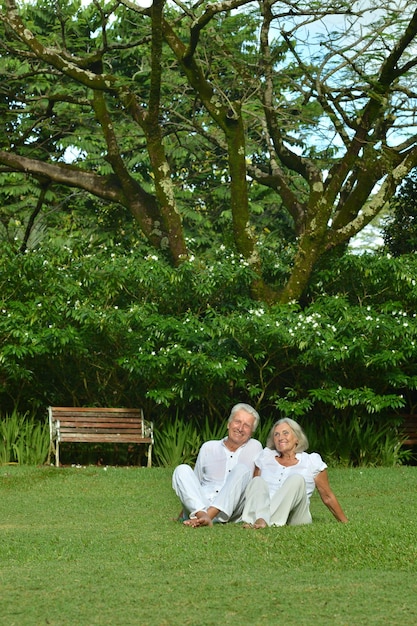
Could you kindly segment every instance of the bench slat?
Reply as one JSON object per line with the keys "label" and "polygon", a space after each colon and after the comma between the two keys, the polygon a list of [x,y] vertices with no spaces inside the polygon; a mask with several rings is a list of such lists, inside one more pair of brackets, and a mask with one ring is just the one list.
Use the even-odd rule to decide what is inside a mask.
{"label": "bench slat", "polygon": [[67,416],[75,419],[79,416],[91,417],[106,416],[117,418],[119,416],[137,418],[142,418],[142,411],[139,409],[128,409],[124,410],[119,408],[119,409],[104,408],[100,410],[96,408],[86,408],[74,407],[73,409],[70,407],[50,407],[54,416]]}
{"label": "bench slat", "polygon": [[104,443],[108,442],[115,443],[152,443],[152,439],[140,437],[117,434],[87,432],[85,433],[68,433],[61,435],[60,442],[68,443],[71,442],[75,443],[79,442],[81,443],[85,442],[96,443]]}
{"label": "bench slat", "polygon": [[130,434],[134,435],[138,437],[142,437],[142,429],[130,428],[109,428],[106,426],[102,426],[98,428],[93,425],[84,425],[80,428],[81,427],[74,428],[70,425],[64,425],[60,424],[59,429],[59,436],[62,436],[63,433],[72,433],[76,434],[78,433],[82,434],[86,432],[100,433],[121,434],[129,435]]}
{"label": "bench slat", "polygon": [[142,423],[135,420],[131,420],[127,421],[123,419],[112,419],[98,418],[94,419],[78,418],[76,421],[66,417],[64,418],[59,417],[56,421],[59,421],[61,426],[68,426],[79,429],[86,427],[95,426],[99,428],[104,428],[125,429],[132,428],[138,430],[142,430]]}

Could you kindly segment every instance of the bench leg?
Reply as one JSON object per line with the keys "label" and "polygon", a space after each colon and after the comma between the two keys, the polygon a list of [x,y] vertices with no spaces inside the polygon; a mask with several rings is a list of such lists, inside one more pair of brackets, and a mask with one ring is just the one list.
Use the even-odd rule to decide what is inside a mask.
{"label": "bench leg", "polygon": [[55,458],[55,465],[59,467],[59,444],[58,440],[51,440],[49,449],[48,453],[47,464],[50,465],[52,456]]}
{"label": "bench leg", "polygon": [[47,465],[50,465],[51,461],[51,456],[54,450],[53,446],[53,442],[51,440],[48,452],[47,461]]}
{"label": "bench leg", "polygon": [[152,466],[152,444],[150,444],[148,448],[147,462],[147,466],[148,468]]}

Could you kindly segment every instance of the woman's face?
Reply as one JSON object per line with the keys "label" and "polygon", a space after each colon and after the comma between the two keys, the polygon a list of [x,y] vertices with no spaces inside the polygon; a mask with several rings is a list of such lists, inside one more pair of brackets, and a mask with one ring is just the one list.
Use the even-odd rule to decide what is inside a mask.
{"label": "woman's face", "polygon": [[274,443],[276,450],[282,454],[294,452],[298,444],[297,438],[294,432],[290,426],[285,422],[283,422],[275,427],[273,435],[274,437]]}

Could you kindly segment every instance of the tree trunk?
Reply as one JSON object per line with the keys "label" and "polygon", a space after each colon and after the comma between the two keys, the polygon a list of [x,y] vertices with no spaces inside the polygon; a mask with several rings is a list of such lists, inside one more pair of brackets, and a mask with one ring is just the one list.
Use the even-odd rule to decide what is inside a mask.
{"label": "tree trunk", "polygon": [[300,237],[298,248],[290,278],[281,292],[279,296],[279,302],[282,304],[299,301],[308,284],[312,272],[317,261],[324,254],[324,247],[317,234],[308,231]]}

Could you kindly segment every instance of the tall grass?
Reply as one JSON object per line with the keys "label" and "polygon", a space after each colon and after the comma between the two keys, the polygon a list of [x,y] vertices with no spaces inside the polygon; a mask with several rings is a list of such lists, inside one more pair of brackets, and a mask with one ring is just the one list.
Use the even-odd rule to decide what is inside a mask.
{"label": "tall grass", "polygon": [[19,414],[16,410],[11,414],[6,416],[0,420],[0,465],[15,463],[23,465],[36,465],[44,463],[47,458],[49,447],[49,427],[47,422],[40,422],[31,417],[26,414]]}
{"label": "tall grass", "polygon": [[[318,451],[325,461],[333,466],[356,467],[382,466],[386,467],[404,464],[411,459],[411,450],[402,447],[403,438],[397,427],[389,423],[382,424],[372,423],[356,415],[345,421],[329,420],[322,424],[319,432],[308,424],[303,424],[310,442],[309,451]],[[227,433],[226,421],[220,424],[210,424],[207,418],[201,425],[185,420],[177,414],[174,420],[166,423],[155,430],[155,441],[154,456],[157,465],[173,468],[181,463],[194,464],[201,444],[206,440],[223,438]],[[39,422],[32,416],[15,412],[0,419],[0,465],[15,463],[22,465],[38,465],[46,462],[49,449],[49,427],[47,421]],[[98,455],[105,464],[126,464],[137,463],[136,455],[124,455],[113,446],[105,448],[103,444],[95,454],[84,454],[85,450],[89,450],[88,446],[79,446],[68,455],[68,459],[79,458],[83,454],[88,463],[96,463]],[[254,435],[264,446],[274,420],[262,423]]]}
{"label": "tall grass", "polygon": [[166,424],[162,427],[155,431],[155,457],[159,465],[166,467],[174,467],[181,463],[193,464],[194,463],[203,440],[201,435],[195,425],[190,422],[185,421],[177,415],[174,421]]}
{"label": "tall grass", "polygon": [[[321,423],[319,431],[316,425],[302,424],[309,441],[309,452],[318,451],[327,463],[334,466],[349,467],[393,467],[407,463],[412,457],[412,450],[403,448],[402,442],[405,440],[396,424],[372,422],[357,415],[352,415],[348,420],[342,421],[335,419]],[[185,422],[177,415],[175,421],[167,424],[155,432],[155,456],[159,465],[166,467],[174,467],[181,463],[194,464],[199,448],[204,441],[223,438],[227,433],[227,425],[225,420],[222,424],[212,426],[206,419],[202,426],[191,422]],[[262,422],[253,436],[265,446],[267,438],[275,420]]]}
{"label": "tall grass", "polygon": [[401,433],[400,427],[396,423],[377,421],[371,421],[369,416],[364,417],[356,413],[343,420],[335,416],[331,419],[321,423],[319,428],[311,426],[307,423],[303,425],[310,443],[309,451],[318,451],[327,463],[344,467],[362,467],[379,466],[390,467],[404,464],[412,458],[412,450],[404,448],[402,444],[405,438]]}

